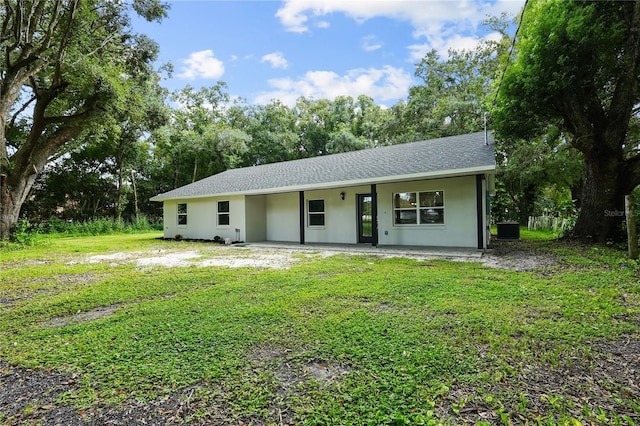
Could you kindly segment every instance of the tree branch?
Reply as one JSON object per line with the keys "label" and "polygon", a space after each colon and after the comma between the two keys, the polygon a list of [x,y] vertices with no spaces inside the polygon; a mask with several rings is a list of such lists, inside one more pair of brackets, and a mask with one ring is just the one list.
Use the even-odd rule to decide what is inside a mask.
{"label": "tree branch", "polygon": [[25,110],[26,110],[29,105],[35,100],[36,100],[36,96],[34,95],[26,102],[25,102],[23,106],[16,111],[12,118],[10,122],[10,126],[14,126],[15,125],[15,121],[20,114]]}
{"label": "tree branch", "polygon": [[[110,42],[119,35],[115,33],[114,33],[110,35],[100,44],[101,45],[92,51],[84,55],[85,56],[91,56],[97,53],[101,50]],[[82,61],[84,59],[80,59],[72,65],[76,65]]]}
{"label": "tree branch", "polygon": [[69,9],[67,19],[68,20],[67,25],[66,31],[63,32],[63,37],[60,43],[58,52],[57,57],[57,61],[58,67],[62,60],[70,37],[72,32],[73,24],[79,0],[73,0]]}
{"label": "tree branch", "polygon": [[13,18],[15,13],[12,5],[9,0],[4,0],[5,10],[5,16],[3,20],[0,35],[0,42],[4,43],[4,42],[10,38],[8,31],[9,27],[9,24]]}
{"label": "tree branch", "polygon": [[620,61],[620,66],[621,72],[617,82],[608,112],[608,117],[609,125],[606,132],[611,136],[606,138],[611,143],[622,143],[627,132],[631,115],[630,113],[634,108],[638,94],[638,85],[637,78],[640,65],[640,2],[636,1],[631,4],[633,8],[629,26],[629,32]]}
{"label": "tree branch", "polygon": [[94,112],[88,109],[82,113],[70,118],[63,123],[49,135],[43,135],[45,125],[35,126],[32,127],[33,131],[29,134],[27,142],[21,146],[12,158],[16,169],[21,170],[26,169],[29,164],[33,164],[37,170],[41,170],[51,157],[61,146],[81,133],[83,129],[82,122]]}
{"label": "tree branch", "polygon": [[91,107],[75,114],[68,115],[64,116],[48,116],[43,118],[44,125],[60,124],[64,124],[88,118],[95,110],[95,105],[91,105]]}
{"label": "tree branch", "polygon": [[48,25],[47,30],[43,39],[43,45],[49,46],[52,35],[55,31],[57,27],[59,22],[58,17],[59,16],[60,0],[57,0],[55,4],[52,12],[52,16],[50,20]]}
{"label": "tree branch", "polygon": [[569,96],[559,97],[555,103],[557,109],[562,116],[565,125],[570,134],[574,136],[570,141],[570,144],[587,155],[593,148],[594,134],[594,130],[590,121],[584,113],[580,103],[574,96],[568,95]]}
{"label": "tree branch", "polygon": [[41,20],[44,14],[43,11],[46,4],[46,0],[41,0],[37,2],[36,7],[30,10],[30,14],[27,25],[27,37],[26,41],[28,44],[32,44],[34,35],[37,31],[38,25],[38,21]]}

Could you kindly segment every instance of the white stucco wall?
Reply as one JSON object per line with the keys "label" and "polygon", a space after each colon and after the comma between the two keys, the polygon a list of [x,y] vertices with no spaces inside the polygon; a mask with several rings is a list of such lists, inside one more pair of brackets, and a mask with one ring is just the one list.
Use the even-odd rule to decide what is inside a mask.
{"label": "white stucco wall", "polygon": [[[448,246],[453,247],[477,247],[477,218],[475,176],[430,180],[378,185],[378,228],[380,245]],[[393,206],[393,193],[424,191],[438,191],[444,191],[445,217],[444,224],[404,225],[394,225]]]}
{"label": "white stucco wall", "polygon": [[[305,191],[305,243],[341,243],[352,244],[357,242],[357,193],[369,193],[370,186],[311,191]],[[293,193],[266,195],[266,233],[268,241],[279,241],[300,242],[299,229],[300,225],[299,206],[299,192]],[[307,208],[309,200],[324,200],[325,210],[325,226],[310,226],[308,222],[308,215]],[[345,192],[345,199],[341,200],[340,193]]]}
{"label": "white stucco wall", "polygon": [[[379,245],[449,246],[454,247],[478,247],[475,175],[466,177],[449,178],[377,185],[378,201],[378,225]],[[308,226],[308,212],[305,210],[305,243],[339,243],[352,244],[357,243],[358,236],[357,221],[357,194],[370,193],[370,186],[362,186],[325,190],[305,191],[305,209],[309,200],[322,199],[325,203],[325,225],[318,227]],[[445,224],[395,225],[393,221],[393,194],[400,192],[445,191]],[[299,197],[297,193],[266,195],[266,240],[299,242]],[[340,192],[345,192],[345,199],[341,201]]]}
{"label": "white stucco wall", "polygon": [[[377,185],[378,207],[378,229],[379,245],[396,245],[478,247],[475,175],[466,177],[448,178]],[[173,238],[179,233],[183,238],[212,239],[217,236],[251,242],[270,241],[300,242],[299,225],[300,221],[298,192],[278,194],[213,198],[193,200],[164,201],[164,234],[166,238]],[[364,186],[310,191],[305,191],[305,243],[335,243],[356,244],[358,239],[357,195],[370,193],[370,186]],[[445,224],[397,225],[393,224],[393,194],[403,192],[439,191],[444,191],[445,203]],[[309,226],[307,209],[309,200],[325,200],[325,226]],[[230,201],[230,226],[217,225],[217,201]],[[187,202],[188,216],[188,225],[177,225],[177,203]],[[489,185],[486,178],[483,182],[483,210],[488,214],[486,194]],[[345,192],[345,200],[340,199],[340,192]],[[484,236],[486,241],[489,235],[488,231]],[[239,237],[235,230],[240,229]]]}
{"label": "white stucco wall", "polygon": [[176,235],[177,217],[177,202],[170,200],[163,202],[163,233],[164,238],[172,238]]}
{"label": "white stucco wall", "polygon": [[[238,236],[235,229],[240,229],[240,241],[245,239],[246,226],[244,202],[244,196],[233,196],[229,197],[198,199],[164,201],[164,238],[173,238],[179,234],[184,238],[195,239],[212,239],[219,235],[222,239],[229,238],[235,241]],[[217,225],[217,201],[229,201],[230,225]],[[178,203],[187,203],[187,225],[177,225],[177,207]]]}
{"label": "white stucco wall", "polygon": [[[325,210],[325,226],[317,227],[309,226],[308,219],[308,212],[305,211],[305,242],[314,243],[338,243],[353,244],[357,243],[358,232],[357,225],[357,194],[362,193],[369,193],[370,187],[365,186],[361,187],[354,187],[333,189],[329,190],[309,191],[305,191],[305,206],[308,206],[308,200],[324,200]],[[345,192],[345,199],[341,200],[340,192]]]}
{"label": "white stucco wall", "polygon": [[266,239],[270,241],[299,242],[299,195],[297,191],[292,193],[274,194],[265,196],[266,219]]}
{"label": "white stucco wall", "polygon": [[245,225],[244,227],[246,236],[245,241],[250,242],[256,242],[265,241],[267,238],[266,202],[266,197],[262,195],[255,196],[245,196]]}

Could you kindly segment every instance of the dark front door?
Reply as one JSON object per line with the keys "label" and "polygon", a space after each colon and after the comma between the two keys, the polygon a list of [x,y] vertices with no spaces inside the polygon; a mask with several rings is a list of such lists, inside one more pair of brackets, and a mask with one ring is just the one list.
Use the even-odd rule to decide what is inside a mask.
{"label": "dark front door", "polygon": [[358,243],[373,243],[372,208],[372,198],[371,194],[358,194]]}

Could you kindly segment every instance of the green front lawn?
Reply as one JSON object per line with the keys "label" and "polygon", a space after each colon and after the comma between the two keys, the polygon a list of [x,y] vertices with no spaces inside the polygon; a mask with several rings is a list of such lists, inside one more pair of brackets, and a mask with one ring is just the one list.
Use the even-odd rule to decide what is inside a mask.
{"label": "green front lawn", "polygon": [[[192,397],[190,411],[181,413],[183,422],[215,419],[229,423],[282,424],[519,424],[634,424],[640,414],[640,397],[624,378],[602,372],[624,358],[624,343],[637,340],[640,290],[637,265],[612,249],[576,247],[545,240],[522,242],[536,253],[557,255],[558,263],[539,271],[519,272],[491,268],[475,263],[343,255],[324,257],[299,253],[287,269],[211,266],[191,266],[175,268],[139,266],[114,253],[163,253],[193,251],[205,256],[249,255],[246,250],[185,242],[165,242],[150,234],[48,239],[35,246],[0,253],[0,360],[21,368],[55,370],[78,378],[58,402],[87,410],[94,406],[157,400],[187,389]],[[93,255],[114,255],[108,261],[86,262]],[[0,423],[13,421],[0,413]]]}

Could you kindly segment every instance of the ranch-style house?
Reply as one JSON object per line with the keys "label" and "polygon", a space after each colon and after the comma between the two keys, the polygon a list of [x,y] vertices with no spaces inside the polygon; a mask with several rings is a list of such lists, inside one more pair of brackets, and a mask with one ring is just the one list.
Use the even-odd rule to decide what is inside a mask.
{"label": "ranch-style house", "polygon": [[365,244],[391,246],[421,246],[486,248],[489,240],[490,195],[493,190],[496,166],[494,141],[490,132],[474,133],[303,159],[228,170],[156,196],[150,200],[163,202],[165,239],[176,237],[211,240],[215,238],[249,242],[266,242]]}

